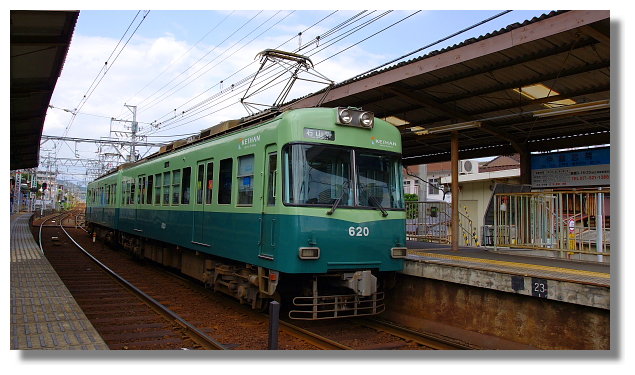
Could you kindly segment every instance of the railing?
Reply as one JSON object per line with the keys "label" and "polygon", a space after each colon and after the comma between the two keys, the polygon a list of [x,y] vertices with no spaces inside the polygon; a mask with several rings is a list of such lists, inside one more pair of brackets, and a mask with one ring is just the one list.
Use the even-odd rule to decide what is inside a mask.
{"label": "railing", "polygon": [[508,193],[495,195],[493,232],[494,246],[554,250],[560,252],[560,257],[567,258],[576,255],[581,259],[583,254],[597,256],[598,261],[602,261],[604,256],[610,256],[610,189],[600,189],[598,190],[524,193]]}
{"label": "railing", "polygon": [[[413,240],[449,244],[451,241],[451,204],[441,201],[411,201],[406,203],[406,235],[409,240]],[[463,239],[462,246],[479,246],[479,242],[476,230],[477,229],[472,220],[465,214],[459,211],[459,234]]]}

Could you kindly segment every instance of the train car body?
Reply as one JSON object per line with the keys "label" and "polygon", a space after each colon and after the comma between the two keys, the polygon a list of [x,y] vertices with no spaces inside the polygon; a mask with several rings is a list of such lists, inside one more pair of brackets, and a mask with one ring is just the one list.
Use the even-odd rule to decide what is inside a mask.
{"label": "train car body", "polygon": [[339,108],[312,108],[288,111],[262,123],[190,144],[170,152],[153,156],[122,168],[89,184],[86,220],[95,232],[114,240],[137,254],[175,268],[258,308],[267,299],[293,295],[290,317],[300,319],[319,319],[343,316],[376,314],[383,311],[383,293],[385,274],[402,269],[405,255],[405,218],[400,156],[401,146],[400,134],[394,126],[363,111]]}

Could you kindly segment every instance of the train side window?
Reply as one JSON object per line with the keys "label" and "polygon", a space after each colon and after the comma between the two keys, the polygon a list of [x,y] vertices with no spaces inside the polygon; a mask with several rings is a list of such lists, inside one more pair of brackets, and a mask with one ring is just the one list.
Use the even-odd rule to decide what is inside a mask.
{"label": "train side window", "polygon": [[181,204],[189,204],[190,198],[191,171],[191,167],[188,167],[183,169],[181,188]]}
{"label": "train side window", "polygon": [[147,177],[147,183],[146,200],[146,204],[150,205],[151,204],[152,204],[153,184],[153,176],[151,175]]}
{"label": "train side window", "polygon": [[220,160],[219,179],[218,200],[218,204],[231,204],[232,177],[233,160],[230,157],[229,159]]}
{"label": "train side window", "polygon": [[275,205],[276,196],[275,193],[276,188],[277,166],[277,153],[271,153],[267,156],[269,157],[268,162],[268,176],[267,191],[268,189],[267,198],[267,205],[271,206]]}
{"label": "train side window", "polygon": [[163,205],[168,205],[170,201],[170,172],[164,172],[163,177]]}
{"label": "train side window", "polygon": [[238,172],[237,176],[238,180],[238,205],[252,205],[253,201],[253,185],[254,175],[253,171],[254,163],[254,154],[238,157]]}
{"label": "train side window", "polygon": [[196,204],[202,204],[203,202],[203,196],[204,190],[205,192],[203,185],[204,177],[204,164],[199,164],[198,167],[197,175],[196,188]]}
{"label": "train side window", "polygon": [[211,204],[212,202],[212,193],[214,181],[213,178],[213,162],[208,162],[207,165],[206,187],[206,194],[205,203],[207,204]]}
{"label": "train side window", "polygon": [[155,185],[154,200],[154,204],[156,205],[160,205],[161,203],[161,186],[162,188],[161,181],[161,175],[160,173],[155,175]]}
{"label": "train side window", "polygon": [[129,204],[134,205],[135,203],[135,182],[134,177],[130,182],[130,195]]}
{"label": "train side window", "polygon": [[181,171],[182,170],[178,169],[172,171],[172,204],[174,205],[178,205],[180,200]]}
{"label": "train side window", "polygon": [[147,184],[147,180],[145,176],[142,179],[140,193],[140,203],[144,205],[145,205],[146,198]]}

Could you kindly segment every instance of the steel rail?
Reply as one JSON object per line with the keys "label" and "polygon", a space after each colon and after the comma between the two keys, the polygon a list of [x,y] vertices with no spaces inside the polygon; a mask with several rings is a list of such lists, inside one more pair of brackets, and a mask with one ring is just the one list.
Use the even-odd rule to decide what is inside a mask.
{"label": "steel rail", "polygon": [[366,318],[361,319],[360,323],[371,328],[383,331],[390,334],[404,339],[413,341],[419,344],[438,350],[460,350],[475,349],[472,346],[447,338],[421,332],[402,327],[390,322],[374,318]]}
{"label": "steel rail", "polygon": [[111,276],[141,299],[154,310],[167,319],[179,325],[194,342],[206,349],[221,350],[228,350],[228,348],[182,318],[177,314],[166,307],[136,287],[98,260],[74,240],[60,223],[60,227],[70,240],[85,254]]}
{"label": "steel rail", "polygon": [[41,223],[39,227],[38,239],[38,243],[41,253],[44,254],[44,251],[42,245],[42,229],[44,225],[45,222],[53,219],[54,218],[60,217],[64,215],[64,213],[59,213],[57,214],[53,214],[51,218],[42,218],[44,219]]}
{"label": "steel rail", "polygon": [[280,320],[280,326],[283,331],[294,336],[310,343],[321,349],[326,350],[354,350],[351,347],[344,345],[332,340],[304,329],[282,320]]}

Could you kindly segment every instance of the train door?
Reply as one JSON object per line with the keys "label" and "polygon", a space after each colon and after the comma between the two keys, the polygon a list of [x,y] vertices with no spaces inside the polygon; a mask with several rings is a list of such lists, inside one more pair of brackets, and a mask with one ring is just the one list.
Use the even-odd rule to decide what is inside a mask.
{"label": "train door", "polygon": [[264,175],[263,188],[262,211],[260,219],[260,229],[259,256],[262,258],[273,259],[275,255],[276,243],[276,231],[279,224],[274,212],[278,197],[276,192],[278,173],[277,167],[278,161],[278,155],[275,145],[270,145],[265,148]]}
{"label": "train door", "polygon": [[212,193],[214,184],[213,175],[213,159],[209,159],[197,162],[194,206],[193,214],[192,237],[192,243],[209,247],[212,243],[208,233],[211,222],[211,216]]}

